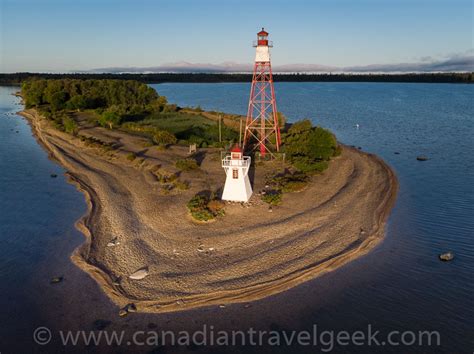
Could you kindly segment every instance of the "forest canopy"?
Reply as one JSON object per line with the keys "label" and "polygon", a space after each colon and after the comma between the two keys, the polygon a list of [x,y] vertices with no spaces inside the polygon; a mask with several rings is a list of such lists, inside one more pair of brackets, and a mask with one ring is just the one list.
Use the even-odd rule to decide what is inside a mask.
{"label": "forest canopy", "polygon": [[50,105],[51,111],[58,111],[64,109],[78,110],[104,108],[119,114],[139,114],[147,111],[163,109],[167,103],[164,97],[160,98],[155,90],[145,84],[136,81],[128,80],[89,80],[67,79],[52,80],[42,79],[34,79],[23,82],[22,91],[25,102],[26,108],[37,107],[43,105]]}

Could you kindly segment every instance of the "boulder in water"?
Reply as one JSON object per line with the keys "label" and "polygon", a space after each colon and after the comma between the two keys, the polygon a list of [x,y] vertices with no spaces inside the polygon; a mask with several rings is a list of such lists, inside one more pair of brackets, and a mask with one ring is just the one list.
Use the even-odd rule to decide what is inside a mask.
{"label": "boulder in water", "polygon": [[446,252],[439,255],[439,259],[442,261],[450,261],[454,259],[454,253],[450,251],[448,252]]}
{"label": "boulder in water", "polygon": [[58,276],[60,277],[53,277],[50,281],[51,284],[56,284],[61,283],[64,279],[64,277],[62,276]]}
{"label": "boulder in water", "polygon": [[426,161],[430,159],[426,156],[422,155],[419,156],[418,155],[416,159],[419,161]]}

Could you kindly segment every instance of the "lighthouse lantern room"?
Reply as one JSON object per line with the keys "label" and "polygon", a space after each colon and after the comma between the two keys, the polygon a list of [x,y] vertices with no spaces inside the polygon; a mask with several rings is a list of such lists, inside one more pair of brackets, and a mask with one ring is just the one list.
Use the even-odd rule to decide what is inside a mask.
{"label": "lighthouse lantern room", "polygon": [[250,198],[252,194],[252,188],[249,179],[248,173],[251,162],[250,156],[243,156],[242,150],[236,145],[222,160],[222,167],[224,168],[226,175],[226,180],[222,196],[222,200],[232,201],[247,202]]}

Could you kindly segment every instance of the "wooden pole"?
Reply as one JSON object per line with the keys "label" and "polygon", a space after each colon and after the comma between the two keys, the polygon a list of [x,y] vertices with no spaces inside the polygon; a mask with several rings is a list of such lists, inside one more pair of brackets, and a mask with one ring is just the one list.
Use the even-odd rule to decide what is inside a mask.
{"label": "wooden pole", "polygon": [[242,147],[242,116],[240,119],[240,124],[239,139],[239,147]]}
{"label": "wooden pole", "polygon": [[222,142],[221,125],[221,121],[222,117],[223,116],[219,115],[219,142]]}

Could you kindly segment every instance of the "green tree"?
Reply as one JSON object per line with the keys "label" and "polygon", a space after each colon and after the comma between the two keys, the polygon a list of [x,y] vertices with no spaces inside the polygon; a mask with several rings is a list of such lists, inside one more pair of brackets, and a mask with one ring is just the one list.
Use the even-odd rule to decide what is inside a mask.
{"label": "green tree", "polygon": [[25,104],[27,108],[40,105],[43,103],[43,99],[44,91],[46,87],[46,80],[42,79],[43,80],[30,80],[23,83],[22,88],[23,96],[25,100]]}
{"label": "green tree", "polygon": [[66,106],[68,109],[72,109],[83,110],[87,108],[88,108],[88,102],[86,98],[82,95],[75,95],[77,96],[73,96],[67,103]]}
{"label": "green tree", "polygon": [[59,92],[63,92],[64,96],[66,95],[65,91],[63,89],[63,80],[47,80],[47,85],[44,91],[43,100],[46,104],[47,103],[51,104],[53,99],[53,95]]}
{"label": "green tree", "polygon": [[329,131],[320,127],[313,127],[309,120],[304,120],[294,124],[283,137],[284,150],[288,159],[298,168],[303,171],[320,170],[324,170],[328,166],[327,161],[339,152],[337,141],[334,135]]}
{"label": "green tree", "polygon": [[66,116],[62,118],[62,122],[64,129],[65,132],[71,134],[76,135],[77,133],[78,127],[76,123],[71,117]]}
{"label": "green tree", "polygon": [[51,109],[54,112],[58,111],[64,108],[66,100],[66,93],[62,91],[57,91],[59,92],[56,92],[51,95],[49,103],[50,103]]}
{"label": "green tree", "polygon": [[120,124],[122,119],[122,118],[118,113],[109,111],[104,111],[106,112],[102,113],[98,121],[99,124],[104,127],[108,127],[109,129],[113,129],[113,127]]}
{"label": "green tree", "polygon": [[286,120],[287,122],[285,115],[281,112],[277,112],[277,117],[279,125],[280,128],[283,129],[285,128]]}

